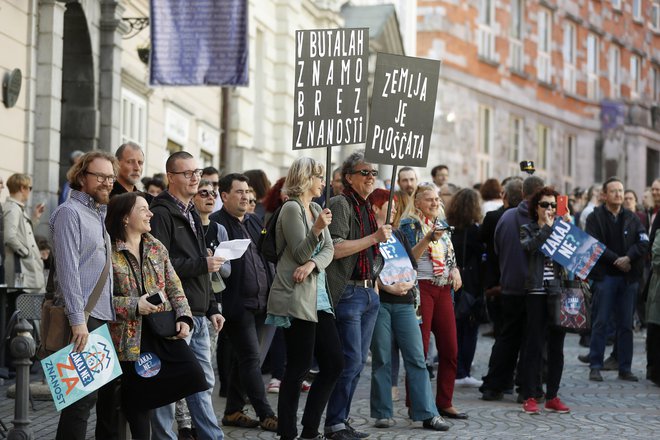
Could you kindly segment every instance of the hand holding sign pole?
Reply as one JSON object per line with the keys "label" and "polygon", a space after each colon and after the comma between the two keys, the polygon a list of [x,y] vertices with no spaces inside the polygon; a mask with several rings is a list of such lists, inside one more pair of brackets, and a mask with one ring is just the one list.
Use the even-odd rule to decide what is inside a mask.
{"label": "hand holding sign pole", "polygon": [[367,113],[367,104],[369,28],[344,28],[340,29],[303,30],[296,31],[296,54],[293,150],[323,147],[327,147],[326,164],[326,183],[327,199],[331,194],[331,147],[335,145],[359,144],[365,141],[365,128]]}
{"label": "hand holding sign pole", "polygon": [[[365,152],[365,160],[371,163],[388,164],[393,165],[392,183],[395,181],[396,167],[400,165],[419,167],[426,167],[427,163],[433,124],[440,65],[441,61],[382,53],[378,53],[377,57],[371,108]],[[390,204],[394,194],[390,190]],[[388,209],[387,223],[391,222]]]}

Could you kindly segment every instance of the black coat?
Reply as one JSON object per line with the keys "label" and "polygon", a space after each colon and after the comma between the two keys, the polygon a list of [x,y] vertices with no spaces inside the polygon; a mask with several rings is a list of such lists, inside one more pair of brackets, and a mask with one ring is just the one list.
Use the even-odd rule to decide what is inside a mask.
{"label": "black coat", "polygon": [[154,215],[151,220],[151,234],[164,244],[169,253],[170,259],[175,270],[180,279],[184,291],[192,312],[196,316],[210,316],[219,312],[215,298],[211,292],[210,278],[206,259],[207,253],[201,219],[194,207],[192,213],[197,233],[194,232],[190,223],[167,192],[162,192],[152,202],[150,209]]}

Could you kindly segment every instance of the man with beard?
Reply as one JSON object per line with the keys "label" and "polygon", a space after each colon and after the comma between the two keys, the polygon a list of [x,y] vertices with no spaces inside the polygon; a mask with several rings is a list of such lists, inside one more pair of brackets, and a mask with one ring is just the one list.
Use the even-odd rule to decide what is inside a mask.
{"label": "man with beard", "polygon": [[397,183],[399,187],[402,191],[405,191],[408,195],[413,196],[418,185],[418,181],[416,172],[410,167],[404,167],[399,170]]}
{"label": "man with beard", "polygon": [[[112,268],[104,270],[107,263],[110,243],[104,223],[107,205],[118,167],[115,157],[99,150],[86,153],[66,174],[71,189],[70,197],[51,214],[50,223],[54,246],[54,253],[57,264],[57,283],[55,298],[63,298],[67,315],[71,328],[73,348],[74,352],[82,352],[87,344],[90,332],[115,319],[112,297]],[[113,402],[112,385],[108,384],[99,390],[93,392],[62,410],[55,438],[59,440],[85,439],[90,410],[96,404],[97,421],[96,439],[116,439],[116,426],[112,426],[113,416]],[[105,272],[104,279],[99,282],[102,287],[100,295],[88,318],[85,309],[95,285]]]}
{"label": "man with beard", "polygon": [[[130,141],[121,145],[116,151],[115,156],[119,165],[118,175],[111,192],[110,197],[124,193],[138,191],[136,185],[140,180],[142,175],[144,164],[144,155],[140,146]],[[144,195],[149,204],[154,198],[146,192]]]}

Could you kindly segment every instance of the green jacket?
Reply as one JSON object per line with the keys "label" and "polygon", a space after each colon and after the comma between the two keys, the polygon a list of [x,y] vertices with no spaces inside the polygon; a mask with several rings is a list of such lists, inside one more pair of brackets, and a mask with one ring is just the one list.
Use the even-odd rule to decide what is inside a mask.
{"label": "green jacket", "polygon": [[656,238],[653,242],[652,251],[652,275],[650,280],[646,308],[646,318],[647,322],[658,325],[660,325],[660,241],[657,230],[656,233]]}
{"label": "green jacket", "polygon": [[[334,249],[328,228],[325,228],[320,236],[316,237],[313,233],[300,202],[297,198],[290,198],[294,203],[285,203],[280,212],[276,226],[276,246],[278,254],[284,250],[278,261],[275,277],[270,290],[267,308],[269,314],[280,316],[286,316],[307,321],[317,322],[317,278],[320,270],[324,270],[333,261]],[[315,262],[316,267],[302,283],[293,282],[293,272],[300,266],[310,260]],[[321,207],[317,204],[313,202],[309,205],[315,220],[321,211]],[[321,248],[319,253],[312,257],[320,242]]]}

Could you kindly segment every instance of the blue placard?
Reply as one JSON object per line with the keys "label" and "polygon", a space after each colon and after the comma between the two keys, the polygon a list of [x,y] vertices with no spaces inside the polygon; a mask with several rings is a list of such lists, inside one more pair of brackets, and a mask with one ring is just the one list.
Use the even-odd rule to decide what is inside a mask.
{"label": "blue placard", "polygon": [[150,85],[248,85],[248,43],[247,0],[198,0],[192,1],[170,0],[151,0],[151,11],[150,22],[151,34]]}
{"label": "blue placard", "polygon": [[388,241],[379,244],[380,253],[384,260],[384,266],[379,276],[381,282],[385,285],[391,285],[400,282],[414,282],[416,278],[416,274],[409,257],[404,247],[398,240],[394,234]]}
{"label": "blue placard", "polygon": [[586,279],[589,274],[605,250],[606,246],[577,227],[567,222],[560,218],[557,218],[552,228],[552,232],[549,238],[545,241],[541,247],[541,251],[546,255],[565,268],[579,278]]}
{"label": "blue placard", "polygon": [[59,411],[89,394],[122,374],[121,368],[106,324],[90,333],[88,341],[83,352],[72,352],[73,344],[69,345],[41,361],[42,367],[52,395],[57,410]]}

